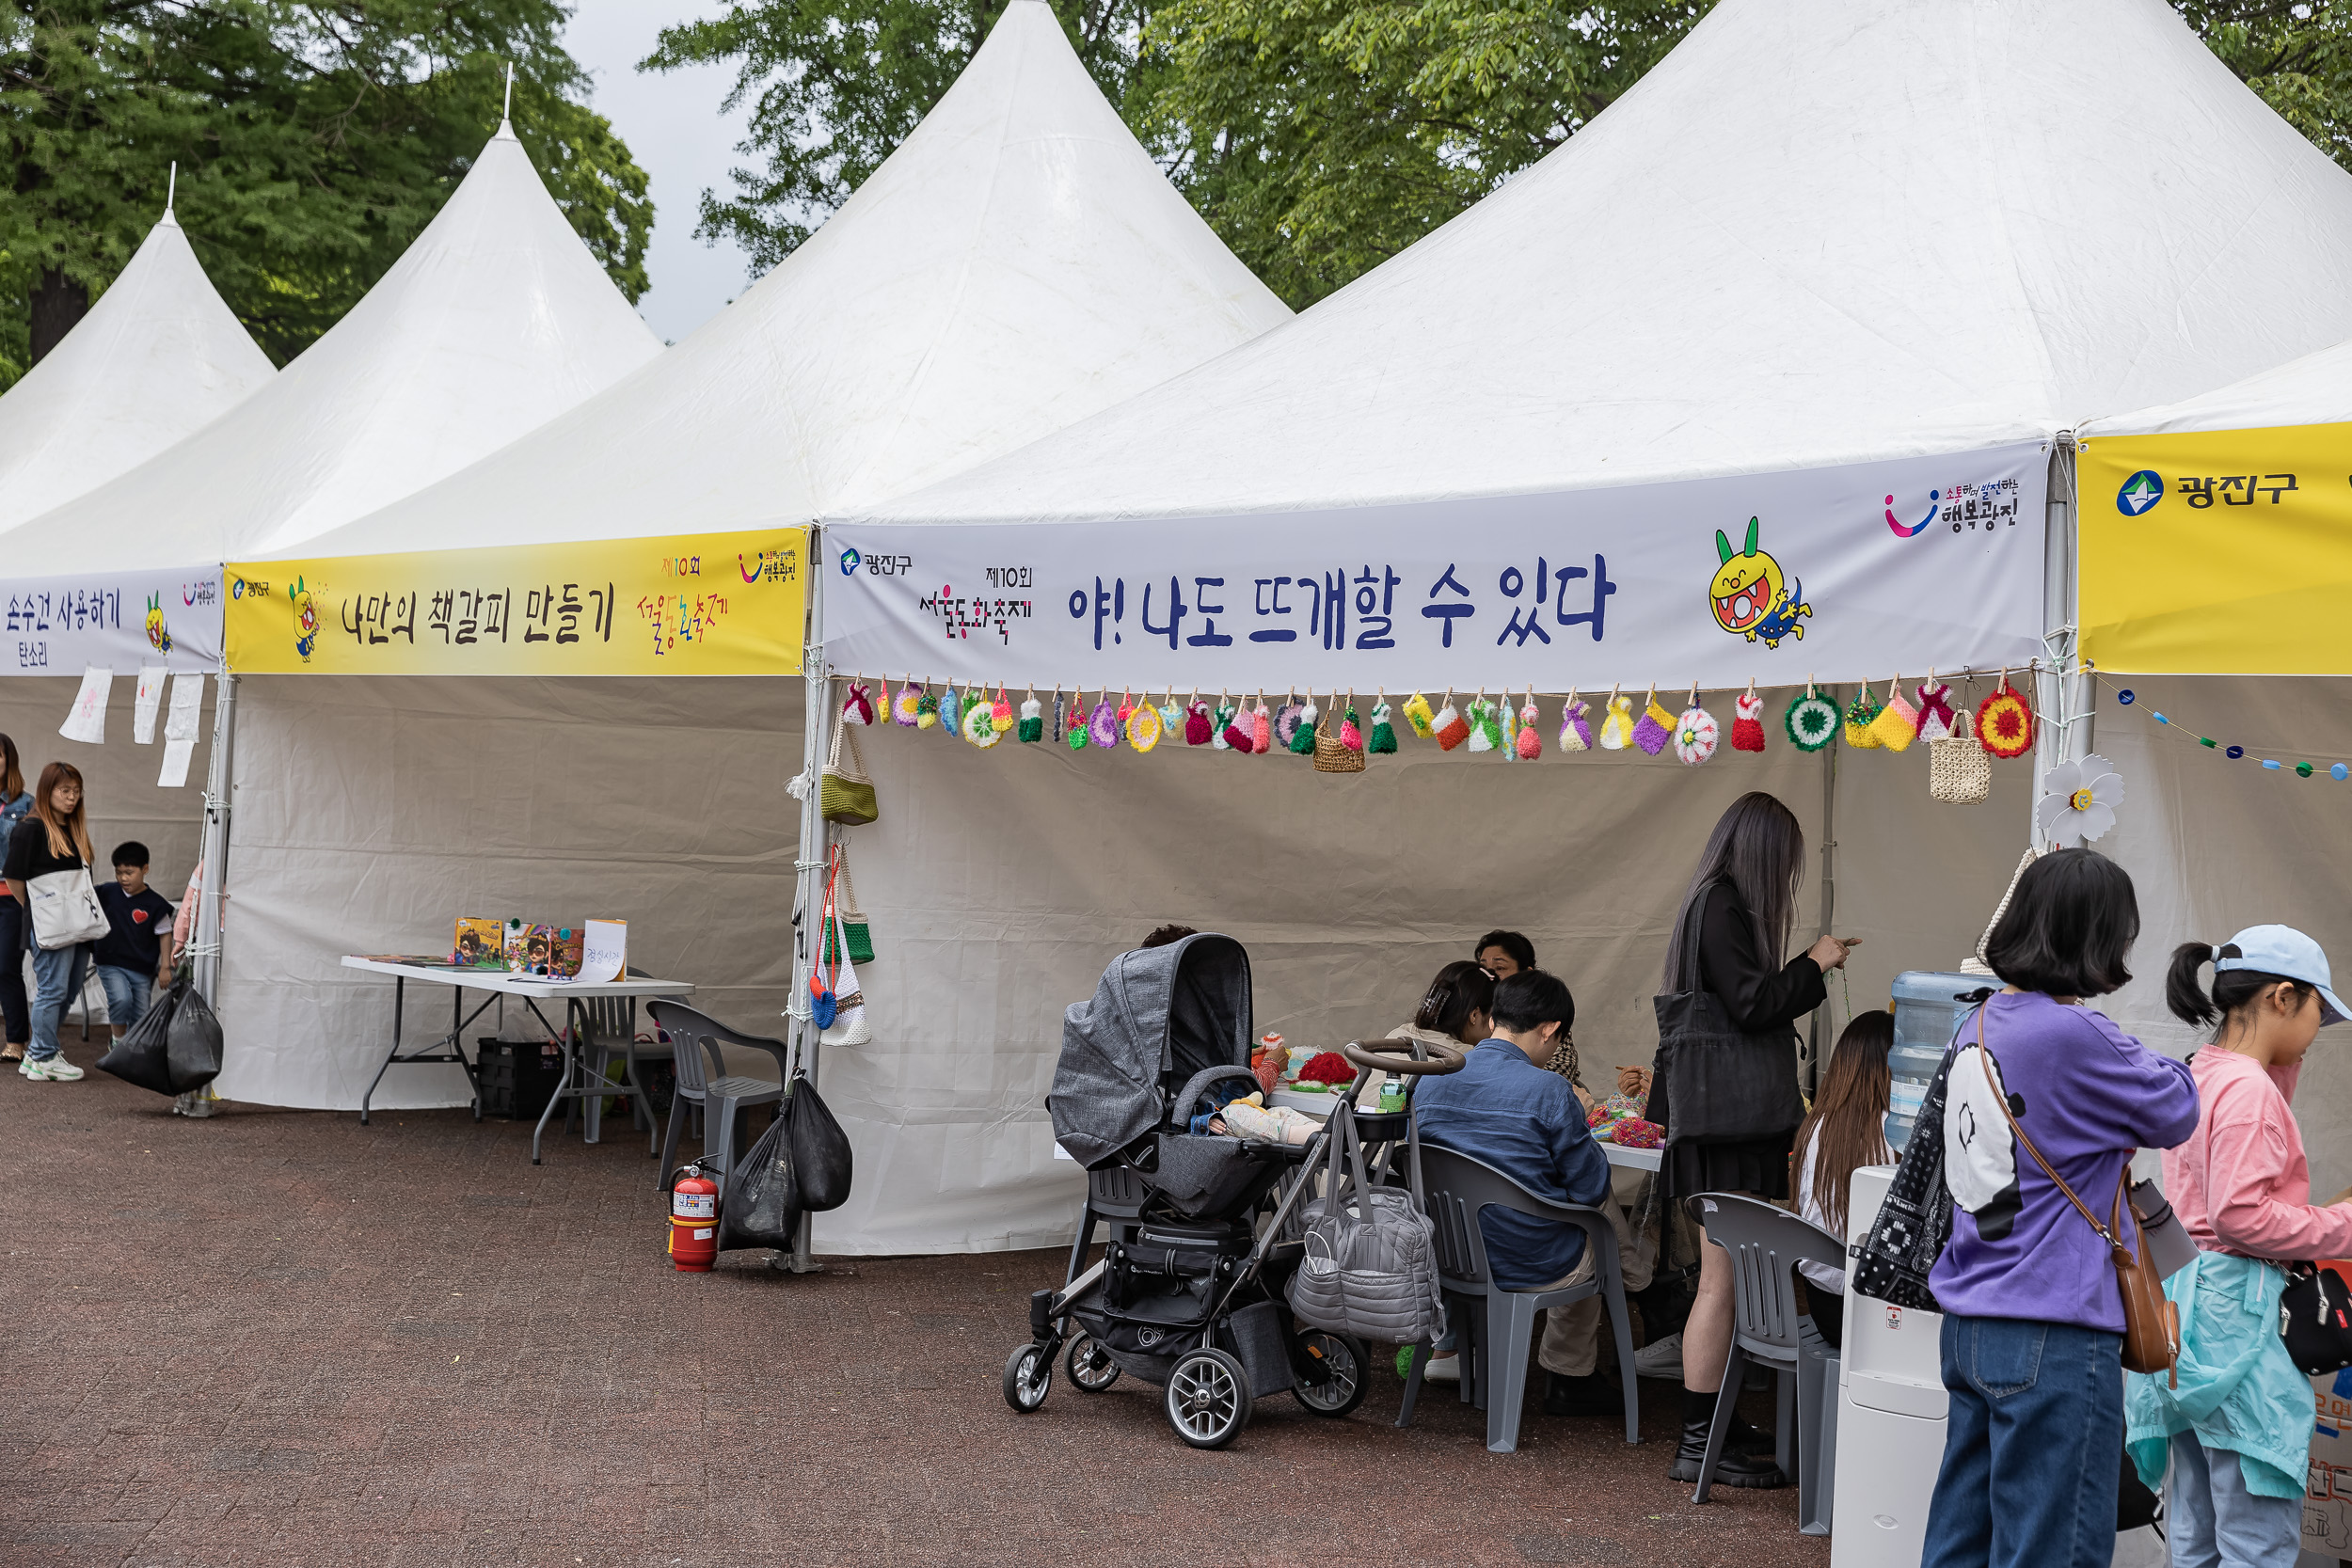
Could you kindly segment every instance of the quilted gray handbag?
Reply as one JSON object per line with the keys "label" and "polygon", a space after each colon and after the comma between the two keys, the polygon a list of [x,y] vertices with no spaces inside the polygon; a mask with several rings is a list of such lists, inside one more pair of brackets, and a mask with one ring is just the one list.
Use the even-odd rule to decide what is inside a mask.
{"label": "quilted gray handbag", "polygon": [[1326,1195],[1306,1204],[1302,1221],[1305,1256],[1289,1288],[1290,1306],[1303,1323],[1327,1331],[1351,1333],[1376,1343],[1410,1343],[1432,1340],[1446,1332],[1431,1221],[1425,1212],[1417,1128],[1408,1120],[1409,1190],[1370,1184],[1351,1101],[1343,1098],[1329,1117]]}

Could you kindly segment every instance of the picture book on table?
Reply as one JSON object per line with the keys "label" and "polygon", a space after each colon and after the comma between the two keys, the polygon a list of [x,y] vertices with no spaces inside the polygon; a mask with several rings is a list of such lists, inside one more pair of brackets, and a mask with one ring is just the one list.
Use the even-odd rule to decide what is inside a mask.
{"label": "picture book on table", "polygon": [[576,979],[581,971],[585,931],[580,927],[559,927],[554,930],[551,948],[552,977],[567,980]]}
{"label": "picture book on table", "polygon": [[505,966],[503,934],[504,923],[496,919],[467,917],[456,920],[453,945],[448,960],[453,966],[472,968],[501,968]]}
{"label": "picture book on table", "polygon": [[549,977],[553,972],[553,954],[557,930],[552,925],[508,921],[505,931],[505,959],[508,972],[540,977]]}

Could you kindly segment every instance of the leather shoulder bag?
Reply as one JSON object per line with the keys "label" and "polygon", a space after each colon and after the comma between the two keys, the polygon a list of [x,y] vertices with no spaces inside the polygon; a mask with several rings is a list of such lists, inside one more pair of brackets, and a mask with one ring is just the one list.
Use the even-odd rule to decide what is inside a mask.
{"label": "leather shoulder bag", "polygon": [[2126,1370],[2146,1373],[2164,1372],[2176,1389],[2180,1338],[2178,1307],[2163,1294],[2162,1276],[2142,1236],[2137,1258],[2121,1238],[2123,1214],[2132,1213],[2136,1236],[2138,1232],[2138,1217],[2125,1200],[2129,1180],[2128,1161],[2120,1178],[2111,1220],[2103,1224],[2046,1160],[2019,1125],[2006,1092],[1993,1072],[1989,1053],[1984,1049],[1984,1006],[1979,1009],[1977,1042],[1980,1066],[2016,1141],[2109,1247],[2122,1300],[2124,1322],[2121,1362]]}

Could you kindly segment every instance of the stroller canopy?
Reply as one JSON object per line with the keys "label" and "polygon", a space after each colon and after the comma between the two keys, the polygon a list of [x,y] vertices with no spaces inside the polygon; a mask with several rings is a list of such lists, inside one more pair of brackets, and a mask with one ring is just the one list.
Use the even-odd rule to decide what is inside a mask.
{"label": "stroller canopy", "polygon": [[1083,1165],[1091,1166],[1153,1129],[1162,1116],[1163,1076],[1185,1079],[1202,1069],[1221,1065],[1248,1066],[1252,1034],[1251,990],[1247,953],[1237,940],[1201,932],[1163,947],[1122,954],[1109,964],[1091,1001],[1073,1005],[1066,1010],[1062,1049],[1048,1104],[1057,1143]]}

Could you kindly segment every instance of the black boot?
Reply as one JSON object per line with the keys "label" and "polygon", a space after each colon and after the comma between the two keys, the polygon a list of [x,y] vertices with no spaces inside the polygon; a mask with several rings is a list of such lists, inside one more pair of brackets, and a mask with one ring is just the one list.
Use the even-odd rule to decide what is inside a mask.
{"label": "black boot", "polygon": [[[1673,1481],[1694,1483],[1698,1481],[1705,1455],[1717,1395],[1685,1389],[1683,1396],[1683,1426],[1677,1455],[1668,1474]],[[1772,1455],[1740,1452],[1728,1439],[1714,1469],[1713,1481],[1715,1485],[1748,1488],[1778,1488],[1788,1483]]]}
{"label": "black boot", "polygon": [[1624,1408],[1622,1387],[1597,1371],[1579,1378],[1547,1371],[1547,1386],[1542,1406],[1547,1416],[1566,1418],[1622,1417]]}

